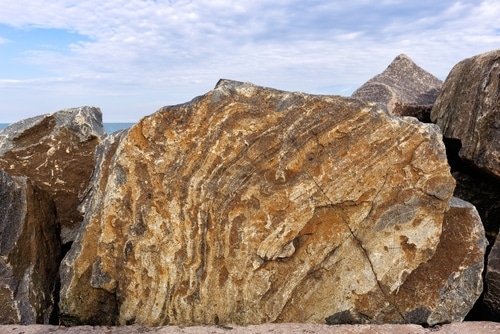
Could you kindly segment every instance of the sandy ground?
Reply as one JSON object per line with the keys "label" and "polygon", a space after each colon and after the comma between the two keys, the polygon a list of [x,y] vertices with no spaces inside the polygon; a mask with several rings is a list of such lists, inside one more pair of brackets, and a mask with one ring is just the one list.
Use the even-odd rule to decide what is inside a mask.
{"label": "sandy ground", "polygon": [[237,326],[214,326],[180,327],[175,326],[159,327],[154,328],[139,326],[109,327],[78,326],[76,327],[63,327],[44,325],[31,325],[27,326],[13,325],[0,325],[0,334],[7,334],[83,334],[126,334],[139,333],[158,334],[181,333],[195,334],[200,333],[228,334],[245,333],[270,333],[274,334],[289,333],[322,333],[345,334],[420,334],[424,333],[443,334],[471,334],[500,333],[500,323],[488,322],[462,322],[426,328],[416,325],[338,325],[332,326],[326,325],[304,324],[267,324],[243,327]]}

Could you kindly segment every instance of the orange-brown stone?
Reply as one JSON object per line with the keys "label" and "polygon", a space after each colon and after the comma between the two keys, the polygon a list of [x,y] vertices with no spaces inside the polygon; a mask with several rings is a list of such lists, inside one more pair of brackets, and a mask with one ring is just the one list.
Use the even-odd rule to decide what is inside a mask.
{"label": "orange-brown stone", "polygon": [[226,323],[249,324],[272,322],[323,322],[331,315],[355,308],[360,298],[377,307],[371,318],[377,323],[386,312],[385,321],[406,322],[390,295],[400,288],[408,274],[431,258],[439,242],[444,215],[454,188],[439,130],[436,126],[423,124],[412,118],[394,117],[375,106],[348,98],[290,93],[222,79],[215,89],[187,104],[166,107],[143,119],[113,144],[113,153],[103,153],[105,163],[98,167],[93,198],[87,206],[83,229],[61,267],[62,283],[60,310],[67,323],[137,323],[150,325],[179,324],[185,325]]}

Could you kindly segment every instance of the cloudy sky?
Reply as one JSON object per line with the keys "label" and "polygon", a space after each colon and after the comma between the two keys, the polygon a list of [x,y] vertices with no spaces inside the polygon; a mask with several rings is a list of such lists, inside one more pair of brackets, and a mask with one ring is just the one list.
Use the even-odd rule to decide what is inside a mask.
{"label": "cloudy sky", "polygon": [[443,81],[453,66],[462,59],[500,47],[500,1],[394,0],[105,0],[2,0],[0,10],[0,124],[71,107],[86,105],[101,107],[105,122],[134,122],[163,106],[186,102],[212,89],[220,78],[234,79],[285,90],[311,93],[348,95],[373,76],[383,71],[398,54],[405,53],[419,65]]}

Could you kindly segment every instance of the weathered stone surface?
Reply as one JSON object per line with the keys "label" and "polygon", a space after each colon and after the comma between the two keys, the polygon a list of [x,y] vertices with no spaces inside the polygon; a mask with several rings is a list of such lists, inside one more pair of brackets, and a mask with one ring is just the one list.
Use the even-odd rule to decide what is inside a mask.
{"label": "weathered stone surface", "polygon": [[60,250],[54,206],[49,196],[42,191],[32,186],[30,181],[23,177],[12,177],[0,170],[0,323],[5,324],[19,323],[21,324],[48,323],[54,304],[53,296],[60,258]]}
{"label": "weathered stone surface", "polygon": [[[73,267],[68,263],[73,263],[82,249],[94,249],[98,243],[101,231],[98,227],[84,221],[84,231],[78,235],[70,251],[62,261],[60,270],[61,284],[60,296],[63,301],[63,309],[60,316],[66,324],[73,325],[79,323],[66,315],[78,312],[80,318],[89,323],[112,324],[116,322],[117,311],[116,304],[116,296],[103,289],[92,289],[87,284],[79,285],[72,285],[72,279],[83,277],[90,279],[90,272],[88,267]],[[96,162],[95,171],[83,198],[80,210],[85,213],[88,219],[100,219],[99,211],[105,196],[110,190],[107,183],[111,173],[115,172],[114,177],[123,178],[122,170],[115,163],[117,147],[129,130],[123,130],[107,136],[96,148]],[[93,302],[98,301],[99,306],[98,310],[94,304],[84,302],[91,290]],[[78,299],[65,302],[70,294]],[[93,257],[90,261],[97,260]]]}
{"label": "weathered stone surface", "polygon": [[488,257],[486,274],[485,278],[486,286],[485,294],[483,300],[486,307],[492,320],[496,321],[500,321],[500,242],[498,237],[492,248]]}
{"label": "weathered stone surface", "polygon": [[89,107],[67,109],[51,114],[43,115],[21,121],[10,126],[0,131],[0,168],[15,176],[27,176],[39,187],[52,195],[56,205],[58,222],[61,226],[61,240],[65,243],[74,240],[78,228],[83,218],[77,208],[80,202],[79,195],[86,188],[94,167],[93,159],[95,147],[101,140],[105,133],[102,123],[102,115],[100,109]]}
{"label": "weathered stone surface", "polygon": [[455,197],[451,201],[443,223],[443,231],[441,235],[439,244],[433,257],[411,273],[395,295],[396,303],[406,319],[411,323],[426,325],[432,325],[449,322],[459,322],[463,320],[483,291],[483,281],[484,257],[488,243],[486,239],[483,226],[477,210],[473,205]]}
{"label": "weathered stone surface", "polygon": [[442,130],[445,137],[460,141],[461,148],[458,154],[462,159],[496,177],[500,179],[500,50],[496,50],[465,59],[454,66],[444,83],[441,91],[432,109],[431,118]]}
{"label": "weathered stone surface", "polygon": [[[457,184],[455,195],[475,205],[482,219],[487,237],[491,246],[495,242],[500,224],[499,218],[500,212],[500,121],[499,82],[500,50],[495,50],[463,60],[454,67],[447,78],[432,111],[432,119],[442,128],[445,138],[449,160]],[[479,319],[491,319],[485,310],[485,306],[480,301],[475,307],[473,317]],[[487,299],[483,301],[488,304]]]}
{"label": "weathered stone surface", "polygon": [[186,104],[164,108],[133,126],[117,144],[115,154],[104,153],[93,191],[93,210],[87,209],[82,231],[61,266],[62,285],[60,307],[64,323],[137,323],[146,325],[289,322],[320,322],[337,313],[359,308],[373,310],[367,316],[374,322],[407,322],[393,298],[409,274],[432,257],[439,242],[444,214],[454,188],[439,130],[435,125],[419,123],[415,118],[394,117],[375,106],[353,99],[284,92],[243,83],[223,80],[210,92]]}
{"label": "weathered stone surface", "polygon": [[439,93],[442,83],[443,82],[414,63],[408,56],[401,54],[395,58],[391,64],[381,73],[372,78],[355,91],[351,97],[366,101],[379,103],[387,107],[388,111],[394,115],[409,116],[413,116],[424,122],[429,122],[431,109]]}

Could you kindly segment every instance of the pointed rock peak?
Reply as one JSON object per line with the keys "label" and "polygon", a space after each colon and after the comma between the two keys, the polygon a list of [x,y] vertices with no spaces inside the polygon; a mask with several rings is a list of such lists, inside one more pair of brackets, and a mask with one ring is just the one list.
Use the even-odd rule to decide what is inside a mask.
{"label": "pointed rock peak", "polygon": [[393,63],[400,61],[408,61],[413,62],[413,60],[405,54],[403,53],[399,55],[393,60]]}
{"label": "pointed rock peak", "polygon": [[439,93],[442,83],[442,81],[419,66],[405,54],[400,54],[395,58],[383,72],[373,77],[354,92],[350,97],[366,101],[380,103],[386,106],[389,112],[395,115],[410,116],[415,117],[424,122],[429,122],[430,110]]}
{"label": "pointed rock peak", "polygon": [[220,88],[236,88],[240,86],[245,84],[245,82],[238,81],[227,79],[220,79],[217,83],[215,87],[215,89]]}
{"label": "pointed rock peak", "polygon": [[400,68],[411,69],[412,71],[423,72],[427,73],[424,69],[417,65],[410,57],[403,53],[394,58],[394,59],[387,68]]}
{"label": "pointed rock peak", "polygon": [[404,73],[413,76],[411,77],[416,77],[424,75],[436,83],[442,84],[441,81],[419,66],[409,57],[405,54],[400,54],[395,58],[383,73],[395,71],[399,72],[404,71]]}

